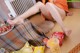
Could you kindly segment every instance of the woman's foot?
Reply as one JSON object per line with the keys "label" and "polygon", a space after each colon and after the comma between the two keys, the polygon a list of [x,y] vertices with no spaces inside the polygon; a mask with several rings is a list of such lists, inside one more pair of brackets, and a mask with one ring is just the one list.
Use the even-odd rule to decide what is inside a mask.
{"label": "woman's foot", "polygon": [[7,22],[12,25],[14,25],[24,23],[24,20],[22,19],[16,19],[12,20],[8,19]]}
{"label": "woman's foot", "polygon": [[14,24],[13,20],[8,19],[7,22],[8,23],[11,25],[15,25]]}
{"label": "woman's foot", "polygon": [[71,12],[67,13],[67,16],[72,16],[73,14],[74,13]]}
{"label": "woman's foot", "polygon": [[72,30],[65,28],[64,31],[65,35],[68,36],[71,34]]}

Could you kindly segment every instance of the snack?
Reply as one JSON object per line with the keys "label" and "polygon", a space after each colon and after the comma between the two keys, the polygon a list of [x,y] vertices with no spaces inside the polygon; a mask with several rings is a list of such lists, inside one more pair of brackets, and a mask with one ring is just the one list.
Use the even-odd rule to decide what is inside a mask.
{"label": "snack", "polygon": [[63,41],[64,37],[64,33],[62,32],[55,32],[51,35],[53,36],[51,37],[56,36],[56,39],[57,37],[59,41],[59,45],[62,46]]}
{"label": "snack", "polygon": [[60,51],[59,40],[54,36],[48,40],[47,43],[47,47],[49,47],[51,52],[52,53],[60,53]]}
{"label": "snack", "polygon": [[60,49],[58,37],[57,39],[56,36],[54,36],[49,39],[46,39],[46,38],[43,40],[46,45],[50,50],[50,53],[60,53]]}
{"label": "snack", "polygon": [[43,39],[43,41],[50,50],[50,53],[61,53],[59,43],[59,39],[54,35],[48,39],[47,38]]}
{"label": "snack", "polygon": [[34,48],[34,52],[32,53],[44,53],[45,47],[46,46],[38,46]]}

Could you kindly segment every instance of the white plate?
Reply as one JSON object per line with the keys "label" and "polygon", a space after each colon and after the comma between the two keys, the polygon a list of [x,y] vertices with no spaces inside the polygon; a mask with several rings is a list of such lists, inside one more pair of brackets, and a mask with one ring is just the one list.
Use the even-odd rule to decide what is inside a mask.
{"label": "white plate", "polygon": [[4,35],[11,31],[14,27],[13,25],[10,30],[9,28],[9,30],[4,32],[0,34],[0,36]]}

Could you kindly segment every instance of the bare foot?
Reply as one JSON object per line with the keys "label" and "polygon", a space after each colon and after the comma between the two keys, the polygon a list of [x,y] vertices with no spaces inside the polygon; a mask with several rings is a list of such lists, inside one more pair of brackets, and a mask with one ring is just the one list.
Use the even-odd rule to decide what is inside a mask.
{"label": "bare foot", "polygon": [[66,28],[64,31],[65,35],[68,36],[71,34],[72,30]]}
{"label": "bare foot", "polygon": [[8,19],[7,22],[8,23],[11,25],[14,25],[13,20]]}
{"label": "bare foot", "polygon": [[8,19],[7,22],[12,25],[24,23],[23,19],[16,19],[12,20]]}
{"label": "bare foot", "polygon": [[67,16],[72,16],[73,14],[74,13],[71,12],[67,13]]}

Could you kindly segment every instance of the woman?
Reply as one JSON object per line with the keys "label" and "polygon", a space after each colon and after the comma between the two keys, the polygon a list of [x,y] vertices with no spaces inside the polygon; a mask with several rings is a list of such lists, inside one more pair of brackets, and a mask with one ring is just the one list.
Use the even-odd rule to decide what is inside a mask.
{"label": "woman", "polygon": [[64,25],[62,21],[62,19],[67,15],[65,14],[69,12],[68,9],[67,1],[65,0],[42,0],[42,2],[39,1],[33,6],[28,10],[21,15],[16,18],[17,19],[12,20],[8,20],[9,25],[10,24],[14,24],[23,23],[23,21],[24,19],[29,17],[30,16],[35,14],[41,11],[41,13],[44,17],[44,18],[52,21],[55,20],[61,27],[63,31],[66,35],[70,35],[71,31],[72,30],[67,29]]}

